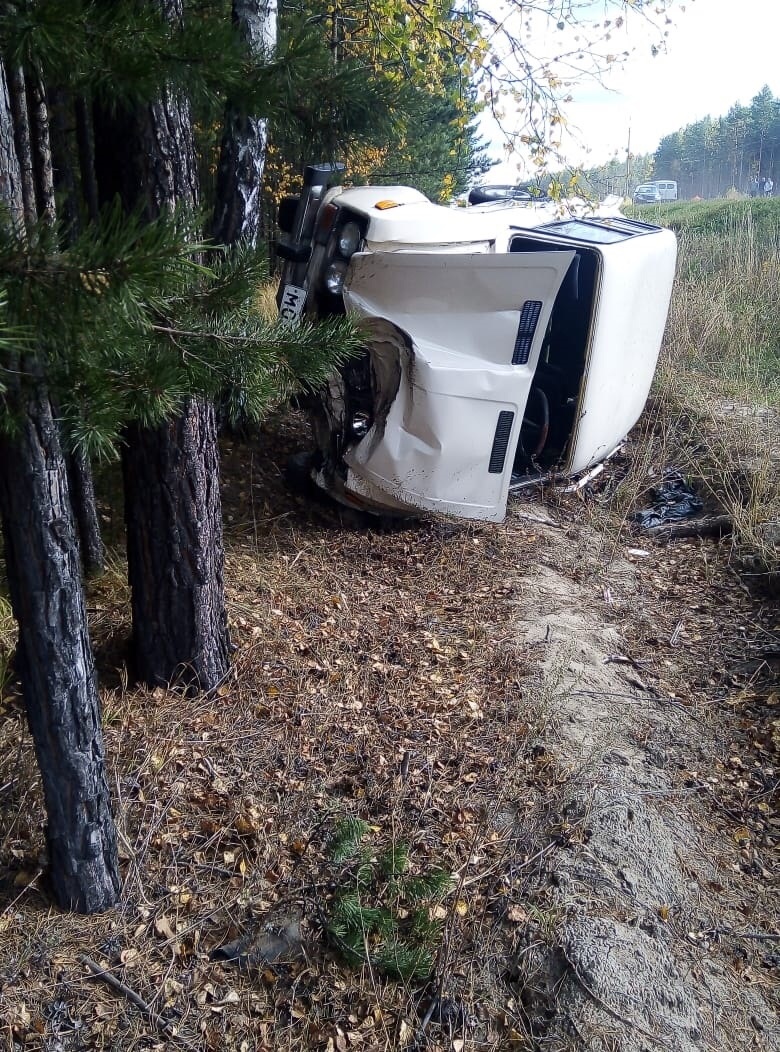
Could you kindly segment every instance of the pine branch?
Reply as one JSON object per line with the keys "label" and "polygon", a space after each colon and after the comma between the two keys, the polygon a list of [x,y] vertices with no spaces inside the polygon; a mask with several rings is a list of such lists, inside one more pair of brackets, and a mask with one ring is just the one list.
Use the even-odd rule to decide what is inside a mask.
{"label": "pine branch", "polygon": [[404,900],[410,903],[418,903],[437,898],[452,887],[452,876],[449,872],[442,870],[432,870],[396,883],[399,893]]}
{"label": "pine branch", "polygon": [[361,840],[365,836],[369,829],[368,823],[354,817],[346,817],[339,822],[329,845],[329,857],[336,863],[342,863],[349,860],[355,856],[359,849]]}
{"label": "pine branch", "polygon": [[386,879],[398,877],[405,872],[409,864],[409,849],[406,843],[398,843],[392,845],[378,857],[377,864],[379,873]]}
{"label": "pine branch", "polygon": [[206,267],[199,256],[207,246],[191,240],[194,219],[182,213],[144,224],[138,216],[124,217],[117,203],[60,251],[60,231],[39,223],[26,241],[3,229],[0,233],[0,280],[7,302],[0,341],[0,367],[10,351],[10,333],[25,320],[25,337],[39,362],[44,363],[64,419],[66,442],[98,459],[114,456],[122,425],[134,420],[152,428],[174,415],[189,394],[215,398],[228,391],[228,415],[257,420],[292,394],[322,384],[336,366],[359,348],[361,337],[353,324],[342,319],[323,325],[304,324],[295,328],[263,320],[254,306],[256,282],[265,265],[254,252],[211,253],[213,267]]}

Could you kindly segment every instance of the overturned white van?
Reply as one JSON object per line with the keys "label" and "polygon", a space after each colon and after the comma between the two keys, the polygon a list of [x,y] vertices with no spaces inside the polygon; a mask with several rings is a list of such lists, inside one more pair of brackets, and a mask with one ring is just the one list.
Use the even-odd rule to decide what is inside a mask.
{"label": "overturned white van", "polygon": [[366,336],[364,354],[333,373],[329,386],[309,401],[315,448],[305,463],[311,481],[335,499],[352,507],[385,515],[440,513],[500,522],[511,490],[540,479],[582,473],[612,454],[639,417],[653,378],[667,314],[675,269],[676,241],[672,232],[621,216],[617,199],[594,208],[585,202],[501,201],[463,209],[436,206],[410,187],[327,188],[330,166],[309,166],[301,198],[287,203],[280,222],[287,232],[278,249],[286,261],[279,291],[280,313],[289,319],[348,312],[361,318]]}

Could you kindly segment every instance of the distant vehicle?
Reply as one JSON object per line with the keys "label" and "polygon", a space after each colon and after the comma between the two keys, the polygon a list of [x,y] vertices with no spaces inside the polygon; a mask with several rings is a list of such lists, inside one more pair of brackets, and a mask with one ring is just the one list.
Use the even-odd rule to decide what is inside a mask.
{"label": "distant vehicle", "polygon": [[468,204],[475,205],[489,203],[496,201],[506,201],[510,200],[525,201],[549,201],[549,195],[538,186],[532,183],[514,185],[484,185],[473,188],[468,194]]}
{"label": "distant vehicle", "polygon": [[678,197],[678,189],[677,182],[672,180],[656,180],[655,184],[658,188],[661,200],[677,201]]}
{"label": "distant vehicle", "polygon": [[307,399],[314,449],[292,460],[300,480],[350,507],[387,517],[439,512],[475,520],[502,521],[509,493],[552,476],[576,476],[598,465],[618,447],[643,410],[653,377],[667,315],[675,269],[676,243],[674,232],[621,215],[619,197],[594,206],[585,201],[557,202],[504,198],[456,209],[433,204],[415,189],[401,186],[329,187],[334,165],[308,165],[302,195],[281,202],[279,255],[285,262],[277,298],[281,316],[291,323],[348,314],[360,319],[365,342],[362,353],[333,372],[329,382]]}
{"label": "distant vehicle", "polygon": [[634,190],[633,197],[634,203],[656,203],[662,201],[676,201],[678,197],[678,191],[677,182],[672,180],[658,180],[641,184]]}
{"label": "distant vehicle", "polygon": [[638,204],[643,203],[656,203],[662,200],[658,186],[654,183],[644,183],[636,187],[633,194],[633,201]]}

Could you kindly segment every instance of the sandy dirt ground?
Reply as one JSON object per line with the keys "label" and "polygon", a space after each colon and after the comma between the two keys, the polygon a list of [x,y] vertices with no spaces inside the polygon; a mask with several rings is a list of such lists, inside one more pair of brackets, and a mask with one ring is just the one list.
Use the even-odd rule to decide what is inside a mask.
{"label": "sandy dirt ground", "polygon": [[518,958],[541,1047],[551,1040],[589,1049],[645,1050],[657,1047],[680,1050],[780,1047],[778,1024],[767,999],[772,980],[734,964],[748,956],[776,965],[777,915],[770,903],[772,863],[762,848],[772,848],[773,836],[767,833],[759,850],[744,824],[731,828],[710,793],[727,752],[737,750],[725,763],[742,766],[733,726],[713,718],[713,704],[733,718],[728,682],[720,682],[718,636],[728,650],[731,611],[714,608],[700,570],[708,548],[701,542],[656,548],[637,538],[620,541],[582,523],[566,526],[566,511],[518,504],[512,510],[519,525],[529,516],[542,524],[547,555],[532,579],[527,577],[517,601],[516,621],[520,638],[535,649],[542,682],[557,683],[545,747],[577,772],[554,804],[564,818],[560,845],[549,859],[544,899],[563,916],[555,946],[529,947]]}

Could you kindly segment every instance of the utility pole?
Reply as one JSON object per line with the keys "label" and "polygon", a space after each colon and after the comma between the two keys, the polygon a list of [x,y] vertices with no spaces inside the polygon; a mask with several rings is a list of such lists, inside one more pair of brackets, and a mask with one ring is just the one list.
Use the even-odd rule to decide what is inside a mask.
{"label": "utility pole", "polygon": [[626,164],[626,176],[625,197],[630,197],[631,169],[631,125],[629,121],[628,130]]}

